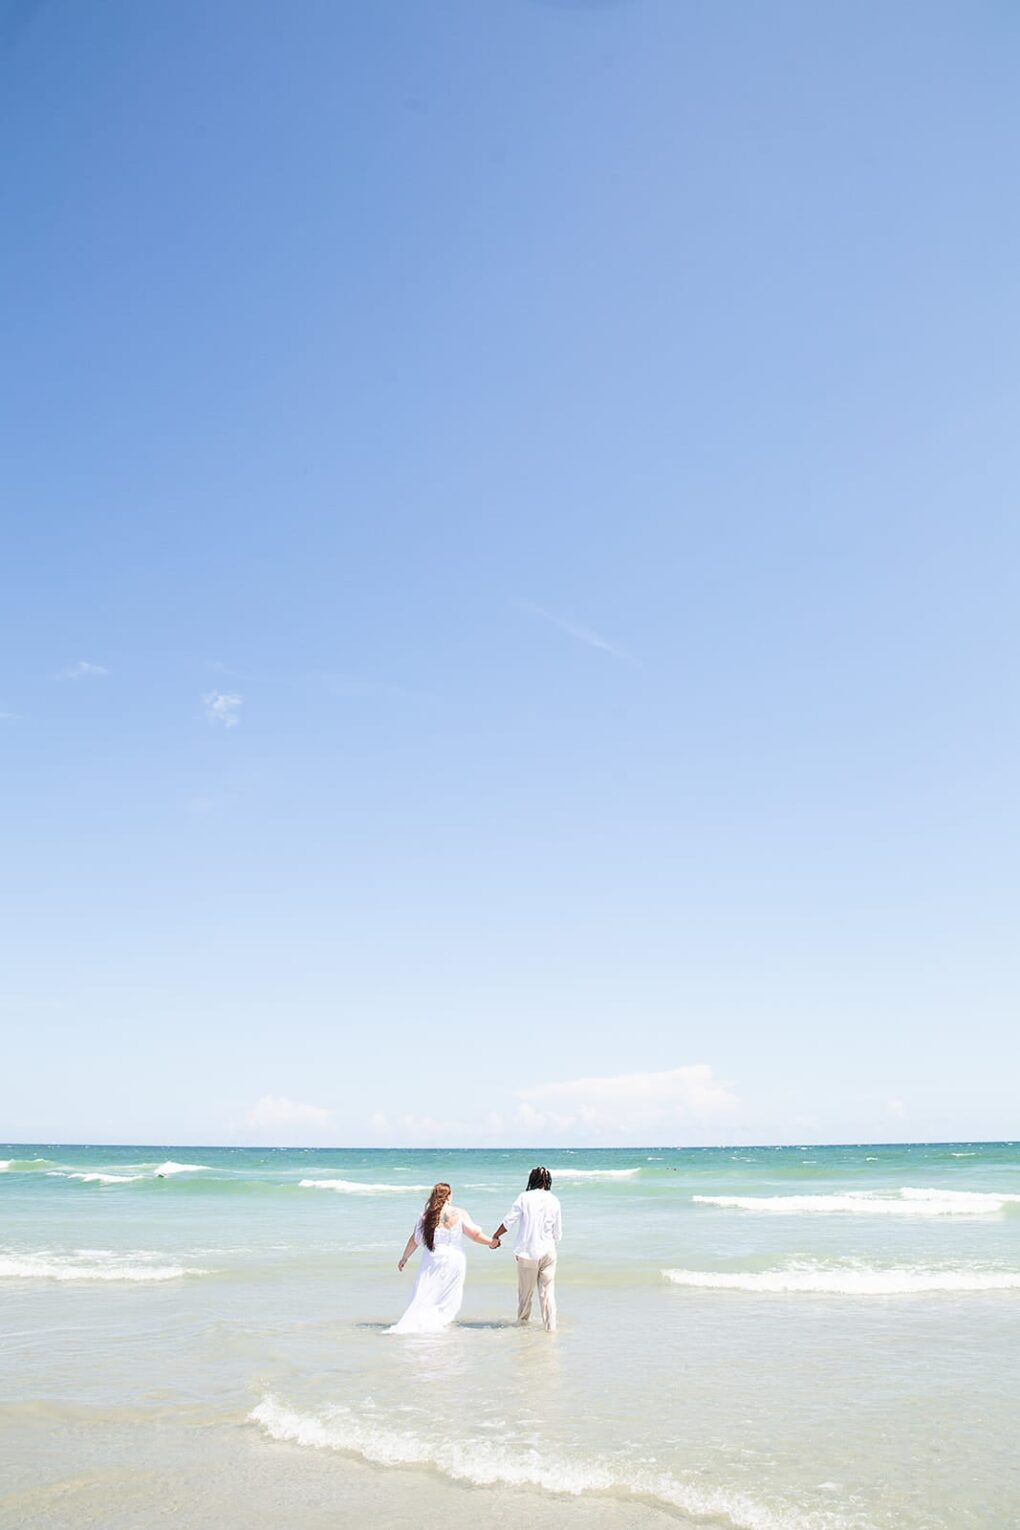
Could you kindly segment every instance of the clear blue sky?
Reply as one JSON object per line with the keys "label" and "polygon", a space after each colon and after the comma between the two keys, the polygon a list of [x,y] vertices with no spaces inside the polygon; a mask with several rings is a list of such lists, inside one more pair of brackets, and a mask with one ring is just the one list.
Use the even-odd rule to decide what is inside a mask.
{"label": "clear blue sky", "polygon": [[1020,273],[1020,12],[1006,3],[746,6],[666,0],[108,3],[7,3],[2,14],[4,518],[0,623],[2,906],[0,1137],[53,1140],[413,1142],[827,1140],[1015,1135],[1018,1052],[1018,328]]}

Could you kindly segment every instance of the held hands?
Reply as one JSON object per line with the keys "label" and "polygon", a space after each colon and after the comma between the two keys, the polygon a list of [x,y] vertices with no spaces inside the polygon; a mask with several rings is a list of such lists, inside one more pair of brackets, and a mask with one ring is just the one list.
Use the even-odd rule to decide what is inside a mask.
{"label": "held hands", "polygon": [[501,1241],[499,1237],[494,1235],[489,1241],[489,1247],[494,1250],[499,1249],[501,1245]]}

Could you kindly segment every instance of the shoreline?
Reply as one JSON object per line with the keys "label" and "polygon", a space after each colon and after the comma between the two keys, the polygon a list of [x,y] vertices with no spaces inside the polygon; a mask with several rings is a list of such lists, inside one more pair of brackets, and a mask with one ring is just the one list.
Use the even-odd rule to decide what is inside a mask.
{"label": "shoreline", "polygon": [[12,1428],[5,1422],[5,1444],[13,1460],[34,1463],[21,1469],[26,1477],[0,1496],[0,1530],[148,1530],[169,1527],[208,1530],[237,1521],[237,1483],[245,1483],[244,1521],[249,1530],[334,1530],[376,1525],[402,1530],[421,1530],[422,1525],[458,1522],[468,1494],[477,1498],[477,1511],[487,1530],[518,1530],[523,1520],[531,1530],[696,1530],[695,1523],[666,1508],[604,1494],[560,1494],[528,1486],[484,1485],[453,1481],[429,1468],[371,1463],[343,1450],[320,1450],[271,1439],[241,1414],[207,1425],[159,1419],[131,1424],[106,1421],[89,1425],[78,1408],[74,1429],[55,1416]]}

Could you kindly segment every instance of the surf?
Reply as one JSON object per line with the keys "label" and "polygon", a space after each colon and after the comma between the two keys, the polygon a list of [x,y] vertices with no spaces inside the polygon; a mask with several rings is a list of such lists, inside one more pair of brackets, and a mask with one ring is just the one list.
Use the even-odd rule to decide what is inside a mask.
{"label": "surf", "polygon": [[330,1190],[336,1193],[369,1196],[412,1193],[426,1194],[432,1189],[431,1185],[405,1184],[394,1185],[379,1183],[356,1182],[343,1179],[302,1179],[299,1183],[299,1188],[308,1188]]}
{"label": "surf", "polygon": [[772,1270],[739,1272],[684,1269],[664,1269],[661,1274],[670,1284],[694,1290],[740,1292],[751,1294],[811,1294],[859,1297],[970,1293],[1020,1290],[1020,1271],[999,1271],[918,1266],[880,1266],[847,1262],[827,1264],[813,1261],[793,1261]]}
{"label": "surf", "polygon": [[1010,1203],[1020,1203],[1020,1193],[959,1191],[945,1189],[904,1187],[897,1191],[871,1190],[852,1190],[829,1194],[800,1193],[768,1196],[710,1195],[692,1195],[692,1201],[696,1204],[763,1214],[782,1215],[840,1214],[943,1217],[958,1216],[994,1216],[1002,1213]]}
{"label": "surf", "polygon": [[111,1256],[107,1259],[88,1259],[77,1256],[0,1254],[0,1279],[28,1281],[156,1283],[209,1274],[209,1270],[174,1264],[159,1264]]}
{"label": "surf", "polygon": [[433,1469],[450,1480],[474,1485],[537,1488],[554,1495],[608,1495],[647,1500],[669,1510],[731,1526],[733,1530],[849,1530],[849,1523],[839,1514],[815,1507],[806,1512],[794,1505],[768,1506],[736,1491],[701,1486],[672,1474],[606,1459],[570,1460],[526,1446],[521,1447],[480,1439],[431,1439],[373,1418],[360,1417],[351,1409],[338,1405],[316,1413],[300,1413],[267,1394],[248,1416],[273,1440],[346,1453],[380,1466]]}

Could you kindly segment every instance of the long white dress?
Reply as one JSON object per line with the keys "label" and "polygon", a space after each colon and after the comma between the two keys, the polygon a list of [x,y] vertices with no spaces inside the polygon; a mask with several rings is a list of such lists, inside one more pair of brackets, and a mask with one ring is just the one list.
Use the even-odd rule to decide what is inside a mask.
{"label": "long white dress", "polygon": [[385,1331],[396,1334],[439,1332],[453,1322],[461,1309],[467,1259],[462,1245],[464,1228],[476,1232],[481,1231],[462,1210],[450,1225],[436,1227],[434,1234],[434,1248],[431,1252],[423,1242],[423,1217],[419,1216],[415,1230],[415,1240],[421,1251],[421,1263],[409,1305],[398,1322]]}

